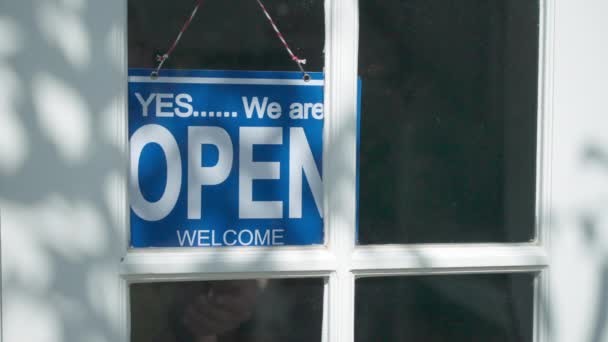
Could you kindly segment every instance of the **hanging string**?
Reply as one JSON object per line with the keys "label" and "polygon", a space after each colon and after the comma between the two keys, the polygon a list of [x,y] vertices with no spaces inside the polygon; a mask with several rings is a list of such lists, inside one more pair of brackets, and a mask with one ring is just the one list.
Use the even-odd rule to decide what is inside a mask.
{"label": "hanging string", "polygon": [[166,53],[162,55],[158,55],[156,59],[159,63],[155,71],[151,72],[151,78],[156,79],[158,76],[160,70],[165,62],[170,56],[174,50],[177,46],[182,36],[189,26],[194,18],[197,12],[203,1],[204,0],[198,0],[189,18],[187,19],[170,48],[168,49]]}
{"label": "hanging string", "polygon": [[303,65],[306,64],[306,59],[301,59],[296,56],[292,51],[275,23],[266,8],[260,0],[256,0],[259,5],[282,43],[293,61],[296,63],[300,70],[303,74],[304,81],[308,82],[310,79],[310,75],[304,70]]}
{"label": "hanging string", "polygon": [[[182,36],[193,20],[203,1],[204,0],[198,0],[189,18],[187,19],[170,48],[162,55],[158,55],[156,59],[159,64],[155,70],[151,74],[151,78],[155,79],[158,78],[160,70],[177,46]],[[302,73],[304,81],[308,82],[310,80],[310,76],[304,69],[303,65],[306,64],[306,59],[300,59],[293,53],[280,31],[261,0],[256,0],[259,5],[288,53],[293,61],[295,62]]]}

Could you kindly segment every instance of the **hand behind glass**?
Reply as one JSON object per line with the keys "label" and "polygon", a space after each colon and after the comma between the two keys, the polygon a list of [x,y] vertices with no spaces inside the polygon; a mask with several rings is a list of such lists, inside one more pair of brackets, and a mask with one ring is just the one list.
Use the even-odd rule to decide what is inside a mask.
{"label": "hand behind glass", "polygon": [[207,293],[203,293],[197,296],[194,302],[187,305],[182,318],[182,323],[194,336],[197,341],[214,341],[211,338],[231,331],[237,328],[244,322],[251,318],[255,305],[257,294],[257,284],[255,280],[236,280],[232,281],[220,281],[212,283]]}

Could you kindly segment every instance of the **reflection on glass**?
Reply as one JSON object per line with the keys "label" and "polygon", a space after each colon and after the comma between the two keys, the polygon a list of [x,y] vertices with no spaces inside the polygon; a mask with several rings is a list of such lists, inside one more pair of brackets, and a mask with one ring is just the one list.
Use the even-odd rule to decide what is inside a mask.
{"label": "reflection on glass", "polygon": [[[191,24],[181,39],[178,46],[163,67],[172,69],[259,70],[280,71],[295,71],[299,70],[288,54],[264,15],[256,1],[204,1]],[[128,64],[130,68],[149,68],[156,67],[156,56],[165,53],[194,7],[195,1],[189,0],[128,0]],[[306,70],[311,71],[322,71],[323,66],[324,28],[324,7],[323,0],[290,1],[264,0],[264,4],[280,29],[296,56],[307,59]]]}
{"label": "reflection on glass", "polygon": [[363,244],[465,242],[526,242],[534,239],[535,174],[539,31],[539,0],[448,0],[385,0],[387,1],[360,1],[360,30],[359,71],[362,81],[360,167],[359,242]]}
{"label": "reflection on glass", "polygon": [[381,341],[402,342],[422,341],[427,342],[469,342],[473,341],[494,342],[533,342],[533,302],[534,274],[490,274],[488,275],[465,275],[419,276],[383,278],[359,278],[356,283],[355,342]]}
{"label": "reflection on glass", "polygon": [[130,287],[131,304],[131,342],[250,342],[297,341],[308,342],[321,341],[321,330],[323,315],[323,279],[274,279],[272,280],[241,280],[219,281],[134,284]]}

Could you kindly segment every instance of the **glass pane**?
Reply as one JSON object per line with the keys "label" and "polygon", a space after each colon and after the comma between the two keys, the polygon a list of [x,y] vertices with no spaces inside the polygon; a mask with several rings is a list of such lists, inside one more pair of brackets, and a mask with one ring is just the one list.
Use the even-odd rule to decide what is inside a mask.
{"label": "glass pane", "polygon": [[422,276],[379,278],[362,278],[357,280],[356,285],[355,342],[377,341],[406,342],[467,342],[476,341],[499,342],[533,342],[533,308],[534,274],[489,274],[487,275],[468,275]]}
{"label": "glass pane", "polygon": [[526,242],[534,239],[535,173],[539,32],[539,0],[386,0],[388,1],[360,1],[360,30],[359,71],[362,82],[360,164],[359,242],[363,244],[469,242]]}
{"label": "glass pane", "polygon": [[[260,1],[128,0],[128,130],[130,146],[129,194],[130,204],[130,246],[134,248],[165,247],[201,247],[319,245],[324,243],[322,183],[324,54],[324,0],[264,0]],[[304,67],[309,79],[300,71],[300,59],[306,59]],[[156,60],[170,51],[167,59]]]}
{"label": "glass pane", "polygon": [[134,284],[130,286],[131,306],[131,342],[274,342],[295,341],[310,342],[321,341],[323,310],[323,279],[274,279],[272,280],[243,280]]}
{"label": "glass pane", "polygon": [[[197,12],[193,21],[181,38],[177,47],[162,68],[175,69],[256,70],[298,71],[297,67],[288,54],[264,15],[256,1],[204,1]],[[128,0],[128,63],[130,68],[152,68],[157,66],[156,56],[165,53],[175,39],[185,21],[189,16],[196,2],[192,0]],[[324,7],[323,0],[309,0],[305,1],[293,0],[263,0],[265,6],[296,56],[307,59],[306,68],[310,71],[322,71],[324,63]]]}

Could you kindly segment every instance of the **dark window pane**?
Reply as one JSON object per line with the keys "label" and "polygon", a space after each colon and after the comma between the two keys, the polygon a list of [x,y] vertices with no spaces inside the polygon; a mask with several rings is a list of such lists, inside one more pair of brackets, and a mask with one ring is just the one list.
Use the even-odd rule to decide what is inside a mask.
{"label": "dark window pane", "polygon": [[[190,69],[299,71],[299,70],[286,51],[267,20],[256,1],[222,0],[224,1],[204,1],[191,24],[183,36],[174,52],[163,66],[167,68]],[[156,67],[155,55],[165,53],[174,40],[185,21],[190,15],[196,1],[192,0],[128,0],[128,27],[129,67],[146,68]],[[324,7],[323,0],[265,0],[263,2],[280,29],[293,51],[298,57],[307,59],[307,70],[312,71],[321,71],[324,64],[323,50],[324,44]]]}
{"label": "dark window pane", "polygon": [[360,167],[359,242],[363,244],[459,242],[526,242],[534,239],[535,173],[539,33],[539,4],[537,0],[386,0],[388,1],[360,1],[360,41],[359,72],[362,79],[362,97]]}
{"label": "dark window pane", "polygon": [[407,342],[469,342],[473,341],[496,342],[533,342],[533,302],[534,274],[490,274],[485,275],[416,276],[408,277],[376,278],[359,278],[356,283],[356,296],[355,341],[360,342],[376,341]]}
{"label": "dark window pane", "polygon": [[206,342],[207,340],[215,342],[275,342],[293,341],[310,342],[321,341],[323,310],[323,279],[276,279],[272,280],[244,280],[134,284],[130,286],[131,306],[131,342]]}

